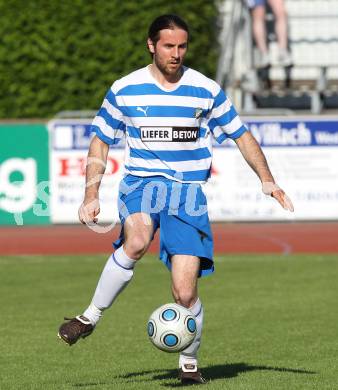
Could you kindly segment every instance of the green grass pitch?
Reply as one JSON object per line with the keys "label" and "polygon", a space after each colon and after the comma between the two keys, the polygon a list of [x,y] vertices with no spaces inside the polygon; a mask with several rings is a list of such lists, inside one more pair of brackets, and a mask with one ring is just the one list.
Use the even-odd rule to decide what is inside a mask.
{"label": "green grass pitch", "polygon": [[[0,258],[0,389],[155,389],[180,387],[176,378],[177,356],[156,350],[147,339],[146,324],[149,314],[158,306],[171,301],[169,273],[155,257],[147,256],[138,264],[133,281],[111,308],[91,336],[70,348],[56,337],[58,327],[65,316],[74,316],[86,307],[90,300],[106,256],[15,256]],[[286,256],[270,255],[216,256],[216,273],[201,280],[199,291],[205,310],[203,341],[199,356],[202,372],[211,382],[204,388],[247,390],[338,389],[338,281],[338,256],[292,255]]]}

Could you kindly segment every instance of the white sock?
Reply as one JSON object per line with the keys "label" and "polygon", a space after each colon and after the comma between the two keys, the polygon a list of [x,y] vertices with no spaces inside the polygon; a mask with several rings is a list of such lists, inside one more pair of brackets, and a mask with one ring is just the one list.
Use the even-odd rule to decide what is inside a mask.
{"label": "white sock", "polygon": [[197,366],[197,353],[200,346],[201,340],[201,336],[203,325],[203,307],[201,302],[199,297],[192,307],[188,309],[195,315],[196,319],[196,326],[197,330],[195,339],[191,345],[180,353],[179,360],[179,367],[183,367],[184,365],[191,364]]}
{"label": "white sock", "polygon": [[115,253],[110,256],[103,270],[98,283],[91,303],[83,314],[91,323],[95,326],[100,319],[104,310],[110,307],[119,294],[120,294],[130,281],[133,275],[133,269],[136,263],[136,261],[128,257],[122,246],[114,252]]}

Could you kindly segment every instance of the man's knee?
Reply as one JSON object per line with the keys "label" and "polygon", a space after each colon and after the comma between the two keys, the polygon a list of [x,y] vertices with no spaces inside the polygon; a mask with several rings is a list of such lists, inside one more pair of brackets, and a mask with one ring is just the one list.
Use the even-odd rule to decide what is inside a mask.
{"label": "man's knee", "polygon": [[145,236],[140,234],[136,234],[131,236],[126,240],[125,247],[126,254],[131,258],[135,260],[139,260],[145,253],[148,248],[150,243],[149,239]]}
{"label": "man's knee", "polygon": [[173,291],[173,295],[176,302],[178,304],[187,308],[190,308],[196,302],[197,298],[197,294],[195,290],[196,289],[189,289],[183,286],[181,287],[177,287],[172,289]]}

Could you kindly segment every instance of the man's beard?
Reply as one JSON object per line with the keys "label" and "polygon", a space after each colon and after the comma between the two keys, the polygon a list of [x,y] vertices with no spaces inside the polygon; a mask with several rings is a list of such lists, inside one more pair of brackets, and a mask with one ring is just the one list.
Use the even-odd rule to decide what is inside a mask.
{"label": "man's beard", "polygon": [[165,75],[170,76],[177,76],[179,79],[182,73],[182,64],[181,62],[173,63],[171,64],[177,65],[177,67],[171,68],[169,63],[164,64],[157,59],[156,54],[154,58],[157,68]]}

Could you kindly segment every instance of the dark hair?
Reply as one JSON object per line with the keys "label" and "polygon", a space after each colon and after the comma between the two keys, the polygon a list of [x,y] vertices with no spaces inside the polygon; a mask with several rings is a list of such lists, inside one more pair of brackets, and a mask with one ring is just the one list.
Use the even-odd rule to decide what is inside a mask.
{"label": "dark hair", "polygon": [[158,17],[152,22],[149,28],[148,32],[148,36],[155,45],[158,40],[159,40],[160,32],[161,30],[166,29],[173,29],[176,27],[185,30],[188,34],[189,37],[189,29],[187,24],[183,19],[178,16],[174,14],[166,14]]}

